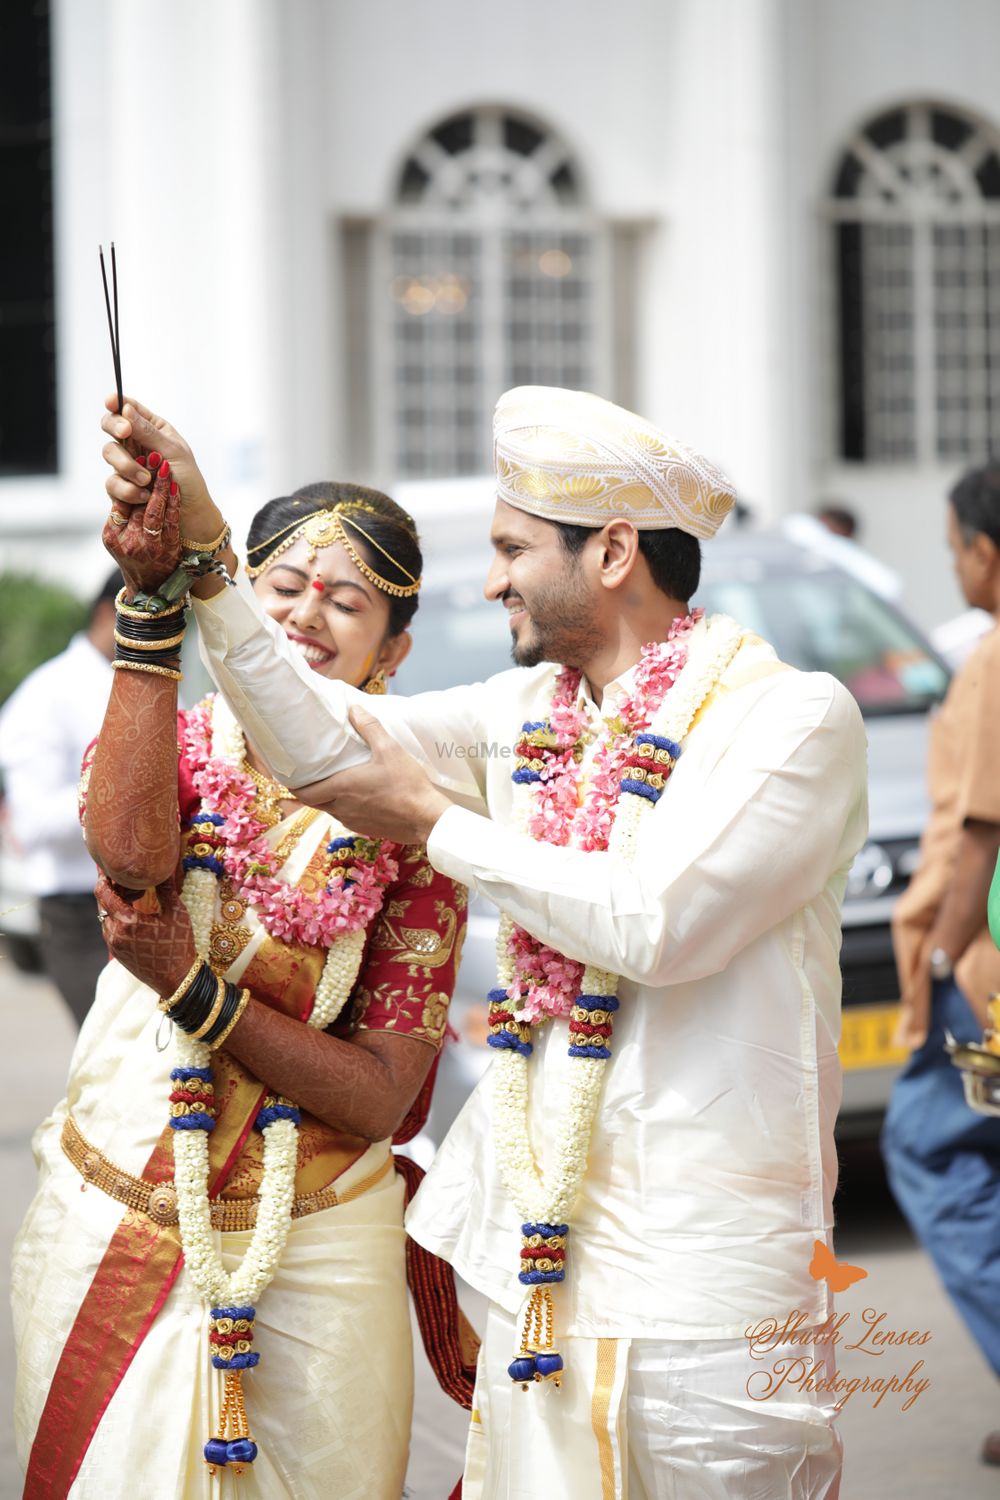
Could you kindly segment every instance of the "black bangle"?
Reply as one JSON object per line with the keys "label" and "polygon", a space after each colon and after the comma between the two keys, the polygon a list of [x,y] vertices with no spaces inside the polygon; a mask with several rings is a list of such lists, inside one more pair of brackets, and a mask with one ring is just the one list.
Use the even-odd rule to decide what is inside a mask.
{"label": "black bangle", "polygon": [[189,1034],[196,1032],[208,1017],[217,997],[216,977],[207,963],[203,962],[199,970],[183,995],[168,1013],[168,1018]]}
{"label": "black bangle", "polygon": [[119,610],[116,614],[115,630],[118,635],[136,641],[157,641],[170,638],[183,633],[186,627],[186,615],[149,616],[142,620],[123,615]]}
{"label": "black bangle", "polygon": [[[218,1001],[218,979],[208,964],[204,962],[182,996],[167,1014],[169,1019],[189,1035],[198,1034]],[[224,998],[218,1015],[210,1030],[198,1040],[210,1047],[228,1028],[240,1004],[242,992],[234,983],[224,981]]]}
{"label": "black bangle", "polygon": [[134,649],[116,640],[115,653],[115,660],[136,664],[146,664],[175,666],[179,659],[179,646],[175,644],[159,649]]}
{"label": "black bangle", "polygon": [[240,1000],[241,992],[235,984],[225,981],[225,997],[222,1008],[216,1022],[207,1034],[200,1039],[206,1046],[211,1046],[215,1040],[226,1029],[236,1010]]}
{"label": "black bangle", "polygon": [[167,1015],[185,1030],[197,1030],[208,1014],[216,993],[215,978],[209,966],[204,962],[185,993]]}

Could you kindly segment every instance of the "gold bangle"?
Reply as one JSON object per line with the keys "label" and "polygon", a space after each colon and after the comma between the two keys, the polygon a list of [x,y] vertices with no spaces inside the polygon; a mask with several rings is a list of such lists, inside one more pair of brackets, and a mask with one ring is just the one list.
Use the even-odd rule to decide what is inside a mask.
{"label": "gold bangle", "polygon": [[216,998],[211,1010],[202,1025],[193,1033],[189,1033],[190,1039],[195,1042],[200,1039],[210,1030],[217,1020],[225,1001],[226,995],[226,987],[225,982],[218,974],[215,978],[217,989]]}
{"label": "gold bangle", "polygon": [[242,1016],[251,998],[251,992],[245,988],[241,993],[241,997],[236,1010],[231,1020],[224,1030],[209,1046],[212,1051],[217,1050],[228,1037]]}
{"label": "gold bangle", "polygon": [[180,1000],[193,981],[202,966],[203,961],[199,955],[195,960],[185,977],[169,997],[161,997],[158,1002],[158,1007],[167,1014]]}
{"label": "gold bangle", "polygon": [[115,599],[115,607],[124,617],[147,622],[151,619],[160,619],[184,612],[187,600],[183,599],[165,609],[155,612],[136,609],[130,606],[124,597],[125,593],[124,585]]}
{"label": "gold bangle", "polygon": [[136,640],[115,630],[114,638],[117,643],[138,651],[150,651],[163,650],[181,644],[184,639],[184,630],[172,637],[160,640]]}
{"label": "gold bangle", "polygon": [[203,553],[213,554],[217,551],[222,549],[224,545],[231,537],[231,530],[228,523],[224,522],[222,530],[217,538],[212,542],[205,544],[182,537],[180,541],[182,549]]}
{"label": "gold bangle", "polygon": [[169,668],[152,663],[134,663],[122,660],[115,660],[111,664],[113,670],[123,670],[143,673],[165,677],[175,682],[183,681],[183,675],[181,671]]}

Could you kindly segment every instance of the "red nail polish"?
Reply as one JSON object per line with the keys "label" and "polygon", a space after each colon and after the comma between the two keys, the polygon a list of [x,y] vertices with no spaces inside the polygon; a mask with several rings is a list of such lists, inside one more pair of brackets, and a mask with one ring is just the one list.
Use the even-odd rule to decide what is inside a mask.
{"label": "red nail polish", "polygon": [[158,477],[162,479],[168,477],[170,473],[170,465],[167,460],[163,460],[159,467],[158,473]]}
{"label": "red nail polish", "polygon": [[179,486],[176,481],[171,481],[169,489],[170,496],[174,497],[178,494]]}
{"label": "red nail polish", "polygon": [[147,460],[145,455],[139,454],[136,459],[136,462],[144,467],[146,466]]}
{"label": "red nail polish", "polygon": [[150,468],[155,470],[159,465],[161,461],[161,455],[157,452],[149,452],[148,459]]}

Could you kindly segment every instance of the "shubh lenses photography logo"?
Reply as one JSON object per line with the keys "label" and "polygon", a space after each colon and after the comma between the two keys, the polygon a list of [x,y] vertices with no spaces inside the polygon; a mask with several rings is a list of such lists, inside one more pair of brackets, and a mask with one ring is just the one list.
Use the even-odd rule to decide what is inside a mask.
{"label": "shubh lenses photography logo", "polygon": [[[831,1316],[823,1324],[808,1323],[808,1314],[796,1308],[783,1319],[765,1318],[745,1331],[751,1358],[761,1366],[748,1376],[747,1391],[752,1400],[765,1401],[793,1390],[818,1393],[838,1411],[856,1394],[864,1394],[878,1408],[888,1395],[901,1401],[901,1410],[908,1411],[929,1386],[922,1355],[913,1359],[912,1352],[931,1341],[930,1330],[892,1327],[885,1312],[868,1305],[859,1313],[847,1311]],[[826,1280],[832,1292],[844,1292],[868,1276],[863,1268],[838,1261],[826,1245],[816,1240],[809,1270],[815,1281]],[[866,1370],[865,1358],[874,1362]],[[850,1363],[850,1372],[840,1365]]]}

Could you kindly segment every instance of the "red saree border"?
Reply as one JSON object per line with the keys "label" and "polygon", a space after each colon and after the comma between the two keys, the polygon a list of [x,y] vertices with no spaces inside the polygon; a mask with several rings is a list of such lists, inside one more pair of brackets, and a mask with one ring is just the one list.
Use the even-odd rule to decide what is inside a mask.
{"label": "red saree border", "polygon": [[136,1210],[127,1211],[111,1240],[92,1281],[61,1354],[32,1445],[25,1482],[24,1500],[65,1500],[103,1414],[179,1272],[182,1256],[177,1226],[161,1227]]}
{"label": "red saree border", "polygon": [[[127,1210],[107,1247],[79,1309],[59,1359],[33,1441],[25,1481],[24,1500],[65,1500],[102,1418],[181,1270],[183,1257],[178,1226],[159,1226],[143,1212]],[[250,1076],[218,1101],[219,1115],[209,1141],[212,1178],[209,1197],[217,1197],[242,1150],[267,1090]],[[172,1175],[172,1129],[166,1126],[142,1174],[153,1181]]]}

